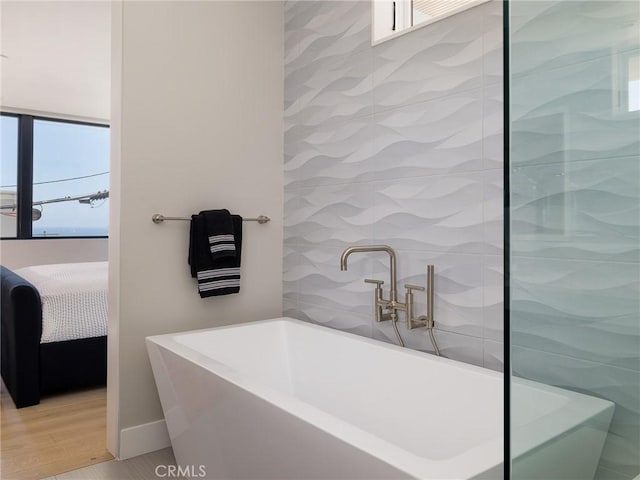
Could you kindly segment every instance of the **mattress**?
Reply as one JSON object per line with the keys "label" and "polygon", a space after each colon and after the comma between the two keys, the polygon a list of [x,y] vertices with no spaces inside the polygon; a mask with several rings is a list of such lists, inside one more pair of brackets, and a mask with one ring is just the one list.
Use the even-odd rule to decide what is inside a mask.
{"label": "mattress", "polygon": [[108,262],[88,262],[84,263],[58,264],[31,266],[15,270],[15,273],[34,285],[40,294],[42,305],[42,330],[41,343],[47,343],[103,336],[107,335],[107,308]]}

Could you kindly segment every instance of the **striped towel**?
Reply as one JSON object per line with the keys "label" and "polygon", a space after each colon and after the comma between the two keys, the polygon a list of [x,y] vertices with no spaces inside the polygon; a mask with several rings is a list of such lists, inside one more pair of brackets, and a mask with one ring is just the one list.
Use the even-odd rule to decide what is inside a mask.
{"label": "striped towel", "polygon": [[236,253],[233,222],[232,217],[229,211],[224,208],[219,210],[208,210],[199,212],[199,215],[203,216],[209,245],[209,249],[214,260],[226,257],[233,257]]}
{"label": "striped towel", "polygon": [[[191,216],[191,224],[189,254],[189,262],[192,277],[198,280],[198,291],[201,298],[239,293],[240,289],[240,275],[242,240],[242,217],[235,215],[231,215],[233,230],[233,253],[229,254],[230,250],[222,250],[226,254],[221,256],[211,250],[212,246],[208,232],[205,215],[200,214]],[[218,245],[226,245],[225,241],[220,240]]]}

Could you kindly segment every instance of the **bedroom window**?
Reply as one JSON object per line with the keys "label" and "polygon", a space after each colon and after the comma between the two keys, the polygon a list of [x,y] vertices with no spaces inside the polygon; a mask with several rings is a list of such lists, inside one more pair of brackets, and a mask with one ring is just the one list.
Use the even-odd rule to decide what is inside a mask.
{"label": "bedroom window", "polygon": [[[2,147],[0,189],[1,195],[0,213],[2,238],[17,238],[21,239],[38,238],[101,237],[108,236],[109,182],[109,127],[102,125],[2,113]],[[21,208],[29,204],[31,208]]]}
{"label": "bedroom window", "polygon": [[3,185],[0,189],[0,235],[3,237],[15,237],[17,232],[16,208],[12,208],[16,204],[17,194],[17,169],[18,147],[18,119],[13,116],[1,116],[0,121],[0,185]]}

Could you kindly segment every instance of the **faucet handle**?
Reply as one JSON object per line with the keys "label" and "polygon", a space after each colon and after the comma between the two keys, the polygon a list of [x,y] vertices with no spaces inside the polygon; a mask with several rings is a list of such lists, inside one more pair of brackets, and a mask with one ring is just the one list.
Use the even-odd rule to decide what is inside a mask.
{"label": "faucet handle", "polygon": [[374,293],[375,303],[375,318],[376,322],[380,322],[384,320],[389,320],[391,317],[387,318],[387,314],[384,313],[383,301],[383,292],[381,287],[384,283],[384,281],[375,279],[364,279],[364,283],[375,284],[376,286]]}
{"label": "faucet handle", "polygon": [[424,287],[411,284],[405,284],[405,288],[408,292],[406,293],[412,293],[413,290],[420,291],[425,291],[425,289]]}

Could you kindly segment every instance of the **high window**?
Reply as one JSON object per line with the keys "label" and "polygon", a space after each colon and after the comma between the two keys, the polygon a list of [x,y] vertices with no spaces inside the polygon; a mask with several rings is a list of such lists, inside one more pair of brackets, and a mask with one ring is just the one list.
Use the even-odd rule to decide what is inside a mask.
{"label": "high window", "polygon": [[32,238],[99,237],[108,236],[109,182],[109,131],[108,126],[23,115],[3,113],[0,119],[0,137],[2,145],[0,152],[0,234],[2,238]]}
{"label": "high window", "polygon": [[372,44],[376,44],[388,39],[394,38],[402,34],[430,24],[473,7],[488,0],[371,0],[373,11]]}

